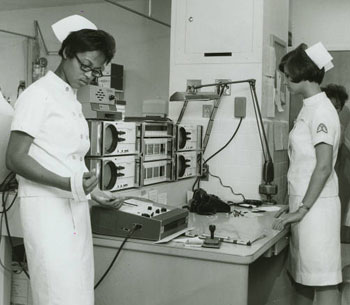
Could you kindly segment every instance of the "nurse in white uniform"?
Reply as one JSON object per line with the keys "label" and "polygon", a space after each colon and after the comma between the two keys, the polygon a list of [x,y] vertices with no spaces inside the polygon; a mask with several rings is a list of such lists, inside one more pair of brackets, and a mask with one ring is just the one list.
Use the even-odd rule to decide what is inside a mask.
{"label": "nurse in white uniform", "polygon": [[292,94],[301,94],[303,98],[303,106],[289,135],[289,149],[290,167],[288,173],[289,213],[278,215],[273,228],[282,229],[287,225],[291,223],[291,233],[288,270],[293,279],[297,297],[296,304],[340,305],[338,285],[342,281],[341,264],[340,231],[340,213],[341,209],[338,194],[338,180],[334,169],[340,140],[340,124],[337,112],[331,102],[320,88],[326,68],[331,64],[331,57],[322,44],[319,43],[309,48],[304,43],[286,55],[282,60],[279,68],[284,73],[286,85]]}
{"label": "nurse in white uniform", "polygon": [[84,162],[84,157],[89,148],[89,134],[87,122],[84,118],[81,105],[76,98],[76,89],[89,83],[93,77],[100,76],[106,63],[111,60],[115,52],[115,42],[112,36],[101,30],[97,30],[94,25],[83,17],[75,15],[64,19],[53,27],[58,38],[63,40],[59,55],[63,59],[55,72],[49,72],[26,89],[20,96],[16,104],[7,153],[7,167],[17,174],[19,185],[20,211],[34,304],[39,305],[94,305],[94,277],[93,250],[88,201],[89,197],[102,204],[107,204],[117,200],[111,193],[105,193],[96,189],[97,179],[93,172],[88,172]]}

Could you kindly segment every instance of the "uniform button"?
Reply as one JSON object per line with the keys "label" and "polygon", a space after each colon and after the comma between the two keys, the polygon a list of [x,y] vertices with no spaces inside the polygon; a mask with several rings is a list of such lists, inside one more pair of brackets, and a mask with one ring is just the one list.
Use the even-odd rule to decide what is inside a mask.
{"label": "uniform button", "polygon": [[76,159],[75,155],[73,155],[72,158],[74,161]]}
{"label": "uniform button", "polygon": [[67,87],[64,89],[68,92],[69,91],[69,87]]}

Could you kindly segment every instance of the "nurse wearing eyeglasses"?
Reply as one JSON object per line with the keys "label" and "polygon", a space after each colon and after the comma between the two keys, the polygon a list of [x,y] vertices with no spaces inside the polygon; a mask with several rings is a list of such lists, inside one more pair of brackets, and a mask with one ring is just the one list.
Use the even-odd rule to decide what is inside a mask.
{"label": "nurse wearing eyeglasses", "polygon": [[55,72],[48,71],[46,75],[29,86],[20,96],[16,104],[7,153],[7,167],[17,174],[19,185],[20,212],[34,304],[39,305],[94,305],[94,278],[93,249],[88,200],[90,197],[101,204],[112,204],[118,200],[112,193],[99,191],[96,187],[98,182],[94,172],[89,172],[85,165],[84,158],[90,146],[88,125],[82,113],[82,107],[76,97],[76,89],[89,84],[94,77],[101,76],[105,64],[110,62],[115,52],[115,42],[112,36],[101,30],[97,30],[96,26],[83,17],[75,15],[62,20],[53,26],[56,36],[63,42],[60,51],[61,61]]}
{"label": "nurse wearing eyeglasses", "polygon": [[336,109],[320,87],[326,68],[330,66],[330,56],[326,49],[320,43],[308,48],[304,43],[283,57],[279,67],[285,76],[285,82],[291,94],[300,94],[303,98],[303,106],[299,113],[289,136],[289,150],[290,166],[288,172],[289,213],[278,215],[274,225],[274,229],[282,229],[287,225],[291,224],[291,235],[289,247],[289,257],[288,270],[295,284],[297,299],[293,304],[300,304],[335,305],[340,304],[338,289],[337,285],[342,282],[340,240],[340,201],[338,195],[338,180],[334,169],[340,140],[340,123]]}

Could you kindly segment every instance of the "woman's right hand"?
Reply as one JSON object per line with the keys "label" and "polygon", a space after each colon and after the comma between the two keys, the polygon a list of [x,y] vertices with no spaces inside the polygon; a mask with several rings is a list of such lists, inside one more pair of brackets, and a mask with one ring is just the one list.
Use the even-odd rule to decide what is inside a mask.
{"label": "woman's right hand", "polygon": [[275,218],[279,218],[282,214],[290,212],[289,211],[289,207],[288,206],[284,207],[280,208],[280,209],[274,216]]}
{"label": "woman's right hand", "polygon": [[85,172],[83,175],[83,188],[86,195],[93,191],[97,185],[98,183],[98,178],[97,180],[95,169],[89,172]]}

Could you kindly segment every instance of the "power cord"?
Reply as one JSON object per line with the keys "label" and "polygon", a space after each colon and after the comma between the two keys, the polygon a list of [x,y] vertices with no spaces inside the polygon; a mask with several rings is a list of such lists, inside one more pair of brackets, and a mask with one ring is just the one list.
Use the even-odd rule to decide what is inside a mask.
{"label": "power cord", "polygon": [[241,117],[239,122],[233,134],[229,140],[228,140],[224,146],[223,146],[213,154],[207,159],[205,161],[203,164],[204,165],[210,160],[213,158],[227,147],[232,141],[236,135],[241,125],[243,118]]}
{"label": "power cord", "polygon": [[[226,143],[225,145],[224,145],[218,150],[210,156],[209,157],[209,158],[204,161],[203,166],[209,161],[226,148],[232,141],[235,137],[237,133],[240,128],[243,118],[244,117],[241,117],[239,122],[234,132],[231,137]],[[194,192],[196,184],[198,184],[198,189],[200,186],[200,177],[197,177],[193,185],[192,186],[192,191]]]}
{"label": "power cord", "polygon": [[116,254],[111,262],[109,266],[98,282],[95,284],[94,289],[96,289],[101,283],[107,275],[111,269],[113,267],[114,263],[119,255],[119,254],[124,246],[124,245],[129,238],[131,238],[134,233],[142,228],[142,225],[140,224],[133,224],[133,227],[130,229],[128,234],[123,241]]}
{"label": "power cord", "polygon": [[244,195],[241,193],[236,193],[234,192],[232,187],[228,185],[224,185],[221,178],[218,176],[213,174],[208,171],[208,174],[213,177],[218,179],[222,187],[223,186],[225,188],[229,188],[232,194],[237,196],[239,196],[237,195],[242,196],[244,202],[246,200]]}
{"label": "power cord", "polygon": [[[2,224],[3,222],[4,214],[1,214],[0,219],[0,244],[1,246],[2,236]],[[3,269],[11,273],[12,273],[12,270],[6,267],[4,263],[2,261],[0,257],[0,264]]]}
{"label": "power cord", "polygon": [[[9,225],[7,214],[8,211],[10,210],[14,203],[17,197],[17,192],[8,207],[6,207],[6,202],[8,198],[9,194],[9,192],[15,190],[17,187],[16,175],[14,172],[10,172],[6,177],[2,183],[0,185],[0,191],[2,191],[2,210],[0,211],[1,217],[1,228],[2,230],[2,226],[3,218],[5,218],[5,225],[11,248],[12,249],[14,249],[13,240],[10,230]],[[17,260],[22,270],[26,275],[29,279],[30,277],[24,266],[19,258],[17,256]],[[8,270],[3,264],[1,261],[1,265],[7,270]],[[0,243],[1,241],[1,235],[0,237]]]}

